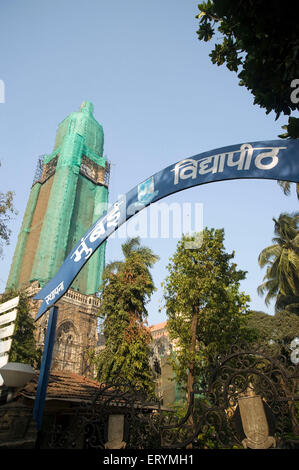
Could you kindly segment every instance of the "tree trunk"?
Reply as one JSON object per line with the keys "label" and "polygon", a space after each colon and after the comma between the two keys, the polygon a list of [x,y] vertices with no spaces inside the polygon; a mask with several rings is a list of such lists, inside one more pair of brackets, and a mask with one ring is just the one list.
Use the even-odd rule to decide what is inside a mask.
{"label": "tree trunk", "polygon": [[[196,350],[196,336],[199,310],[196,306],[194,312],[192,319],[191,328],[191,342],[190,349],[191,357],[193,357]],[[187,381],[187,394],[188,404],[190,404],[191,397],[192,391],[193,393],[194,380],[195,368],[194,359],[189,363],[189,369]],[[193,410],[192,410],[188,421],[192,427],[194,427]],[[192,448],[192,442],[185,447],[188,448]]]}
{"label": "tree trunk", "polygon": [[[192,357],[194,357],[194,354],[196,350],[196,335],[198,320],[198,307],[196,307],[192,318],[191,329],[191,339],[190,352]],[[189,369],[187,383],[187,390],[188,402],[190,402],[191,394],[193,390],[194,382],[194,373],[195,367],[194,360],[192,360],[189,365]]]}

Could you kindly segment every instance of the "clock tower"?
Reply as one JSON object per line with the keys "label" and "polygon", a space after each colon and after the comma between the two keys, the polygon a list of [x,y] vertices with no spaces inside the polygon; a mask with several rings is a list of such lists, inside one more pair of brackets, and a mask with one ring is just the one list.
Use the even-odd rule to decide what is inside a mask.
{"label": "clock tower", "polygon": [[[38,169],[33,182],[18,239],[7,283],[7,288],[26,288],[31,298],[55,275],[66,257],[87,230],[102,214],[107,207],[108,201],[109,163],[103,155],[104,136],[102,126],[94,119],[92,102],[84,101],[78,112],[73,112],[59,124],[53,152],[39,159]],[[71,370],[77,373],[85,373],[87,369],[83,357],[87,349],[96,347],[97,338],[97,311],[98,303],[97,292],[100,284],[105,262],[105,242],[83,268],[67,292],[58,303],[59,315],[53,357],[53,367]],[[47,314],[37,324],[37,339],[39,346],[43,345]],[[40,301],[32,301],[32,316],[36,315]]]}

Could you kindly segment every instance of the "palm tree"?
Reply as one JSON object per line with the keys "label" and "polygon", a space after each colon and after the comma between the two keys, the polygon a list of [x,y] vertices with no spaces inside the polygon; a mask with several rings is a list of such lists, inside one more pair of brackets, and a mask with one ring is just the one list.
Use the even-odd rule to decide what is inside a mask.
{"label": "palm tree", "polygon": [[275,307],[276,311],[286,308],[289,304],[298,304],[299,300],[299,234],[298,232],[299,212],[292,214],[282,213],[277,220],[273,218],[274,224],[274,232],[276,236],[271,240],[275,243],[261,251],[258,261],[261,268],[267,267],[266,273],[264,277],[264,281],[258,288],[258,294],[263,295],[266,291],[265,304],[269,305],[270,300],[276,298],[276,302]]}
{"label": "palm tree", "polygon": [[[287,181],[283,181],[279,180],[277,182],[283,191],[285,195],[289,196],[291,192],[291,185],[292,183]],[[299,183],[295,183],[296,185],[296,191],[297,197],[299,200]]]}
{"label": "palm tree", "polygon": [[135,237],[133,238],[129,238],[126,242],[122,244],[122,251],[125,261],[116,261],[108,263],[106,266],[103,273],[103,278],[107,278],[112,274],[117,273],[124,265],[126,260],[127,260],[132,256],[138,256],[140,260],[145,266],[150,277],[152,279],[149,269],[159,260],[159,256],[155,255],[149,247],[141,246],[139,237]]}

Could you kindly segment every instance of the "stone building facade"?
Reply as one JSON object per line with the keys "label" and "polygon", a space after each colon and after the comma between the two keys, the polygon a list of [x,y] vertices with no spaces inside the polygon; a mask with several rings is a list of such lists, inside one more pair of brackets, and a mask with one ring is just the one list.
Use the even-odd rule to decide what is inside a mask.
{"label": "stone building facade", "polygon": [[155,373],[156,393],[158,397],[162,399],[164,406],[168,406],[174,403],[185,399],[185,395],[180,390],[175,380],[175,374],[170,362],[170,356],[175,353],[175,344],[170,340],[168,331],[167,330],[167,322],[163,322],[162,323],[151,325],[150,329],[152,337],[151,349],[152,347],[151,366]]}

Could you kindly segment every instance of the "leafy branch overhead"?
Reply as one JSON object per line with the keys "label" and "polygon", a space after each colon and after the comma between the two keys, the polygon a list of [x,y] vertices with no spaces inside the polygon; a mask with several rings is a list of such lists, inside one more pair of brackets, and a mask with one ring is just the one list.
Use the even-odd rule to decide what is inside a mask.
{"label": "leafy branch overhead", "polygon": [[[292,111],[298,111],[298,99],[291,99],[292,90],[291,85],[295,78],[299,78],[299,25],[298,18],[294,11],[294,3],[274,0],[270,3],[263,0],[245,1],[217,0],[211,1],[209,0],[198,5],[200,13],[197,17],[199,21],[198,38],[206,42],[216,38],[213,49],[210,55],[212,62],[219,66],[225,64],[230,71],[236,72],[240,80],[239,85],[246,87],[254,95],[254,103],[265,109],[267,114],[274,110],[277,119],[281,114],[290,115]],[[288,137],[299,137],[299,126],[290,120],[288,125],[289,131]]]}

